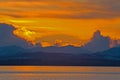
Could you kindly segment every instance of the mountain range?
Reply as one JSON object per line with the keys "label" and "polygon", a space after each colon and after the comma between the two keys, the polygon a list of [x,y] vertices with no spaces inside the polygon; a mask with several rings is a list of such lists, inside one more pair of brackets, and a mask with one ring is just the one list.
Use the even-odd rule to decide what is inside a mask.
{"label": "mountain range", "polygon": [[[120,66],[120,47],[111,48],[111,49],[101,52],[93,53],[87,53],[77,52],[77,54],[71,53],[53,52],[55,53],[51,52],[47,51],[49,52],[40,51],[36,52],[31,52],[32,49],[25,49],[20,47],[14,46],[6,46],[8,47],[4,47],[0,48],[0,65],[43,65],[58,66],[56,65],[63,66]],[[49,48],[45,49],[48,50],[48,49]],[[35,49],[34,47],[33,49]]]}

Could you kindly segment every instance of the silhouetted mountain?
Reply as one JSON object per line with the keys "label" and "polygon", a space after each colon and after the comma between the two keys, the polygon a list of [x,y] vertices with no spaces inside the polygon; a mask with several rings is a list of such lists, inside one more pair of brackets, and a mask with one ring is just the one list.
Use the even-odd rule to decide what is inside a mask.
{"label": "silhouetted mountain", "polygon": [[72,54],[79,53],[89,53],[91,52],[81,47],[68,46],[60,47],[55,46],[51,46],[49,47],[43,48],[42,51],[44,52],[57,53],[74,53]]}
{"label": "silhouetted mountain", "polygon": [[[42,52],[31,52],[28,48],[27,50],[20,47],[14,46],[7,46],[9,47],[4,47],[0,48],[0,65],[43,65],[58,66],[56,65],[62,66],[66,65],[67,66],[120,66],[120,56],[119,51],[120,53],[120,48],[115,48],[99,53],[93,53],[89,54],[85,53],[82,54],[82,53],[75,54],[71,53],[73,54],[67,53],[60,53],[56,52],[58,53]],[[117,53],[116,54],[116,55],[113,54]]]}
{"label": "silhouetted mountain", "polygon": [[106,59],[115,60],[120,60],[120,47],[114,47],[116,48],[112,48],[108,50],[102,52],[96,53],[98,56],[102,56]]}
{"label": "silhouetted mountain", "polygon": [[17,54],[28,51],[23,48],[16,46],[6,46],[4,47],[0,47],[0,57],[3,56],[9,56],[9,57],[14,55]]}

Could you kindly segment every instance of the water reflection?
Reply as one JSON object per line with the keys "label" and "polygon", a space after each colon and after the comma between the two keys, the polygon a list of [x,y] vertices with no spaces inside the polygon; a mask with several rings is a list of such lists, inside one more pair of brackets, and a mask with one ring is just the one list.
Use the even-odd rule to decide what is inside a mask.
{"label": "water reflection", "polygon": [[77,67],[71,66],[70,67],[64,66],[1,66],[0,69],[0,80],[120,80],[120,68],[118,67],[83,67],[85,66],[81,67]]}

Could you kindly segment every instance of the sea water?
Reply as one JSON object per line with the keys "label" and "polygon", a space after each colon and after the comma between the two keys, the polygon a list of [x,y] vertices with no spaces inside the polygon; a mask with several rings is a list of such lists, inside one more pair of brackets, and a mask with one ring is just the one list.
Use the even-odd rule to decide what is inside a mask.
{"label": "sea water", "polygon": [[94,67],[90,66],[92,67],[84,66],[1,66],[0,69],[0,80],[120,80],[120,67]]}

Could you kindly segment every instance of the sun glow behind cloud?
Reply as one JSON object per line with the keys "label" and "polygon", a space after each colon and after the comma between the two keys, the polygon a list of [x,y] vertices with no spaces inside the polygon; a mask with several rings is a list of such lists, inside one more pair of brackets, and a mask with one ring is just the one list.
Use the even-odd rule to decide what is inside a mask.
{"label": "sun glow behind cloud", "polygon": [[51,0],[39,0],[33,1],[35,0],[30,0],[29,2],[26,0],[1,0],[0,3],[0,21],[1,23],[5,23],[13,25],[16,29],[14,32],[15,35],[20,37],[33,44],[40,43],[44,45],[42,46],[54,45],[56,42],[56,40],[60,41],[59,44],[63,45],[61,46],[67,45],[71,45],[78,46],[82,45],[89,40],[92,36],[94,31],[98,30],[97,29],[101,30],[103,35],[109,36],[113,39],[120,39],[119,35],[120,33],[120,8],[119,4],[120,4],[119,0],[96,0],[98,1],[92,0],[91,1],[85,0],[60,0],[62,1],[55,0],[49,1]]}

